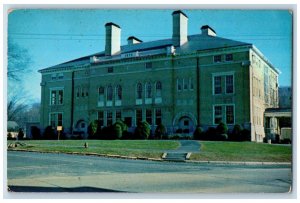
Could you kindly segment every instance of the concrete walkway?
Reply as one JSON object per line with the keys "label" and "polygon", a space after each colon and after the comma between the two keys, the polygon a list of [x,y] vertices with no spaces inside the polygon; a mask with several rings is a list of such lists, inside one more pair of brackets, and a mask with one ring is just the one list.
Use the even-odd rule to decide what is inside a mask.
{"label": "concrete walkway", "polygon": [[179,140],[180,144],[180,146],[179,148],[175,150],[171,150],[165,151],[165,153],[163,157],[164,160],[171,161],[184,161],[189,158],[190,154],[194,152],[199,152],[200,150],[200,145],[198,141],[188,140]]}

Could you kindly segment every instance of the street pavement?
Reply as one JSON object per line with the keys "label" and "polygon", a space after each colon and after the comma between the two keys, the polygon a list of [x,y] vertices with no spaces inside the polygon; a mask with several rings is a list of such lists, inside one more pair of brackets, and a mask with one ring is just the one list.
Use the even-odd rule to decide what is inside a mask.
{"label": "street pavement", "polygon": [[113,192],[146,193],[192,193],[196,194],[203,193],[284,193],[289,192],[292,184],[292,177],[291,168],[287,166],[241,165],[222,165],[179,162],[163,162],[139,160],[120,159],[116,159],[93,156],[70,155],[66,154],[50,153],[18,152],[16,151],[7,151],[7,182],[10,191],[21,192]]}

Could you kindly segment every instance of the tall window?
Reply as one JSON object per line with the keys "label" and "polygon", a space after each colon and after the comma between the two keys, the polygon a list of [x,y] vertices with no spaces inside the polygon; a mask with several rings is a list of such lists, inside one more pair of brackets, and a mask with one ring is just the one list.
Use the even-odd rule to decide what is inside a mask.
{"label": "tall window", "polygon": [[50,113],[50,125],[54,128],[56,128],[58,126],[63,126],[63,118],[62,113]]}
{"label": "tall window", "polygon": [[233,124],[234,122],[234,108],[231,104],[231,106],[226,106],[226,123],[229,124]]}
{"label": "tall window", "polygon": [[160,81],[159,80],[156,84],[156,97],[161,97],[162,85]]}
{"label": "tall window", "polygon": [[108,101],[112,101],[113,95],[113,89],[111,85],[110,84],[107,88],[107,99]]}
{"label": "tall window", "polygon": [[53,105],[58,105],[56,104],[60,105],[63,104],[63,90],[61,89],[57,89],[55,90],[51,90],[50,95],[50,104]]}
{"label": "tall window", "polygon": [[117,100],[122,100],[122,87],[119,85],[117,85],[116,90],[116,96]]}
{"label": "tall window", "polygon": [[188,89],[188,83],[187,79],[183,79],[183,82],[184,86],[183,84],[184,90],[186,90]]}
{"label": "tall window", "polygon": [[234,87],[233,82],[233,75],[227,75],[226,78],[226,93],[233,93],[233,85]]}
{"label": "tall window", "polygon": [[113,67],[108,67],[107,70],[108,73],[113,73],[114,72]]}
{"label": "tall window", "polygon": [[150,82],[146,83],[146,98],[152,98],[152,87]]}
{"label": "tall window", "polygon": [[107,111],[107,126],[111,126],[113,124],[112,115],[112,111]]}
{"label": "tall window", "polygon": [[142,85],[143,84],[139,83],[137,85],[137,99],[142,99]]}
{"label": "tall window", "polygon": [[181,79],[177,79],[177,91],[181,91],[182,89],[182,80]]}
{"label": "tall window", "polygon": [[52,90],[51,93],[51,105],[55,105],[56,103],[56,90]]}
{"label": "tall window", "polygon": [[221,62],[221,55],[218,55],[214,56],[214,62],[216,63]]}
{"label": "tall window", "polygon": [[215,76],[214,79],[214,94],[221,94],[222,92],[222,85],[221,87],[222,83],[222,77],[220,76]]}
{"label": "tall window", "polygon": [[193,90],[194,88],[194,86],[192,78],[189,78],[190,90]]}
{"label": "tall window", "polygon": [[233,59],[233,54],[226,54],[225,56],[225,60],[228,61],[232,61]]}
{"label": "tall window", "polygon": [[215,106],[214,109],[214,124],[219,124],[222,120],[222,106]]}
{"label": "tall window", "polygon": [[104,87],[102,86],[98,88],[98,106],[103,106],[104,104]]}
{"label": "tall window", "polygon": [[161,109],[156,109],[155,112],[155,124],[158,125],[162,123],[162,116]]}
{"label": "tall window", "polygon": [[142,109],[137,109],[136,112],[136,125],[138,125],[138,123],[142,121]]}
{"label": "tall window", "polygon": [[152,125],[152,110],[151,109],[147,109],[146,112],[146,120],[148,124]]}
{"label": "tall window", "polygon": [[104,112],[102,111],[98,111],[98,121],[100,126],[104,126]]}
{"label": "tall window", "polygon": [[121,110],[117,110],[116,113],[116,120],[121,120],[122,118]]}

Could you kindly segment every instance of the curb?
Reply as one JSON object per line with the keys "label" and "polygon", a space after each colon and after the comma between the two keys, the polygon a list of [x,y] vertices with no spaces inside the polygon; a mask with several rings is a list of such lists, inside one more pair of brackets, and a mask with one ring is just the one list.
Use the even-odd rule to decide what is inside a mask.
{"label": "curb", "polygon": [[[17,149],[7,149],[7,151],[20,151],[27,152],[46,153],[67,154],[75,155],[88,156],[94,156],[110,158],[128,159],[133,160],[146,160],[150,161],[169,162],[177,162],[175,161],[165,160],[161,158],[157,158],[139,157],[126,156],[110,154],[101,154],[89,152],[89,153],[69,152],[61,152],[57,151],[45,152],[35,150]],[[227,161],[200,161],[190,160],[186,160],[182,162],[184,162],[189,163],[202,164],[206,164],[227,165],[238,165],[243,166],[241,165],[250,166],[259,166],[257,165],[264,166],[284,166],[291,167],[292,164],[289,162],[247,162]]]}

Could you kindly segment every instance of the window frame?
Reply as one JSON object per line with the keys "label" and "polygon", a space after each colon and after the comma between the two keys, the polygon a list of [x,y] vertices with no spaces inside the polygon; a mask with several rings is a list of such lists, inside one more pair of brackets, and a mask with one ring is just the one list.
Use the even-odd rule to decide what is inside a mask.
{"label": "window frame", "polygon": [[[225,93],[228,94],[234,94],[234,75],[232,74],[227,74],[229,75],[225,75]],[[232,85],[232,92],[228,92],[228,86],[229,86],[227,82],[228,80],[227,79],[228,77],[232,77],[232,84],[229,85]]]}
{"label": "window frame", "polygon": [[222,61],[222,55],[218,54],[220,55],[214,55],[213,58],[213,62],[216,63],[221,63]]}

